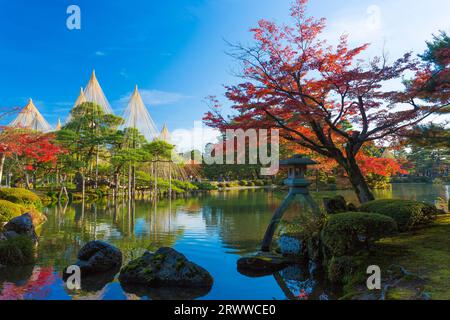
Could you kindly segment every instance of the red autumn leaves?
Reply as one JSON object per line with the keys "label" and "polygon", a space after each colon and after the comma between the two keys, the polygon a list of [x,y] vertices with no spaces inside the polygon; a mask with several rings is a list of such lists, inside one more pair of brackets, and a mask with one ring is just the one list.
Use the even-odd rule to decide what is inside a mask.
{"label": "red autumn leaves", "polygon": [[52,134],[46,134],[24,129],[4,128],[0,134],[0,154],[5,156],[6,158],[13,157],[21,158],[24,165],[24,170],[32,171],[37,164],[48,163],[55,164],[59,155],[66,152],[55,143],[55,136]]}

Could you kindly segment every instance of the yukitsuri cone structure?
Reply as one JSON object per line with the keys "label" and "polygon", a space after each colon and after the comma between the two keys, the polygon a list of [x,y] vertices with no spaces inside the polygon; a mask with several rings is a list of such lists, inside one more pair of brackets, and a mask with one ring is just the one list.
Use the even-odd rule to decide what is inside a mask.
{"label": "yukitsuri cone structure", "polygon": [[52,130],[52,128],[39,111],[36,107],[30,98],[28,103],[22,110],[18,115],[16,119],[12,121],[9,125],[10,127],[32,129],[41,132],[48,132]]}

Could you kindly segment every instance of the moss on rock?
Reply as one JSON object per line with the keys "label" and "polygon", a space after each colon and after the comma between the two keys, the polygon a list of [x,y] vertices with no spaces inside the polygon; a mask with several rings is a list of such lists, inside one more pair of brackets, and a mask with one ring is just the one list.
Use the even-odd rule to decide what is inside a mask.
{"label": "moss on rock", "polygon": [[23,265],[30,264],[34,262],[34,245],[32,241],[29,237],[25,236],[19,236],[11,239],[5,240],[0,241],[0,264],[5,265]]}
{"label": "moss on rock", "polygon": [[0,227],[12,219],[18,216],[19,216],[27,210],[23,207],[17,204],[11,202],[7,200],[0,200]]}

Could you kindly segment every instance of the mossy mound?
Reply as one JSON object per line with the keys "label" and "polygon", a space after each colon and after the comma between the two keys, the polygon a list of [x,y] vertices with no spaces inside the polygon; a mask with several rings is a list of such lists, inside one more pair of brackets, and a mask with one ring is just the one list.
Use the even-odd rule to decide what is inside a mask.
{"label": "mossy mound", "polygon": [[16,204],[21,205],[29,209],[34,208],[38,209],[42,208],[42,204],[41,200],[38,195],[26,189],[20,188],[0,188],[0,199],[7,200]]}
{"label": "mossy mound", "polygon": [[368,249],[371,244],[382,238],[392,234],[397,230],[397,226],[395,222],[392,218],[379,214],[359,212],[347,212],[330,216],[322,231],[322,241],[325,251],[327,257],[336,256],[340,257],[355,254],[362,249]]}
{"label": "mossy mound", "polygon": [[34,262],[34,245],[32,241],[29,237],[25,236],[19,236],[14,238],[0,241],[0,264],[5,265],[23,265],[30,264]]}
{"label": "mossy mound", "polygon": [[411,200],[391,199],[380,199],[363,204],[359,209],[359,211],[376,213],[388,216],[394,219],[397,223],[399,230],[404,231],[412,229],[418,226],[427,225],[434,221],[439,212],[436,207],[429,204]]}
{"label": "mossy mound", "polygon": [[0,200],[0,227],[8,222],[12,219],[18,216],[19,216],[27,210],[22,206],[11,202],[6,200]]}
{"label": "mossy mound", "polygon": [[35,208],[28,209],[21,205],[11,202],[7,200],[0,200],[0,228],[12,219],[21,215],[25,213],[29,213],[31,215],[33,223],[36,227],[40,225],[46,221],[46,216]]}

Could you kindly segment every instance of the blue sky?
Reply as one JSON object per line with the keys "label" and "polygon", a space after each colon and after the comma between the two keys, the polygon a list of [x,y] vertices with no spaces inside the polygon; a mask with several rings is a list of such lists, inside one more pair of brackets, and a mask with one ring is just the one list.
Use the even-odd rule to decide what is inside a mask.
{"label": "blue sky", "polygon": [[[208,109],[203,100],[208,95],[221,95],[224,91],[222,85],[237,81],[231,71],[237,66],[225,53],[227,46],[224,39],[233,42],[247,42],[251,39],[248,31],[261,18],[288,21],[290,0],[172,0],[168,1],[142,0],[115,1],[93,0],[50,1],[0,0],[0,107],[25,106],[30,96],[46,118],[53,126],[59,117],[65,119],[77,96],[80,86],[85,86],[94,67],[105,93],[116,113],[120,115],[135,84],[138,84],[147,106],[159,129],[166,122],[171,130],[190,130],[195,120],[199,121]],[[384,47],[393,59],[408,50],[423,51],[425,40],[440,29],[450,31],[450,11],[448,0],[409,1],[403,0],[340,1],[310,0],[310,11],[313,15],[327,17],[329,27],[324,35],[332,42],[342,33],[349,33],[352,43],[372,42],[372,46],[366,55],[378,55]],[[66,8],[74,3],[81,8],[81,30],[68,30],[66,26]],[[9,119],[0,119],[1,124],[6,124]]]}

